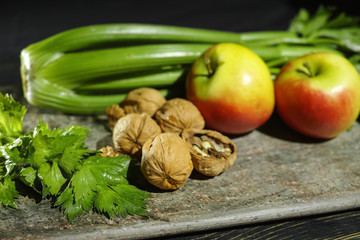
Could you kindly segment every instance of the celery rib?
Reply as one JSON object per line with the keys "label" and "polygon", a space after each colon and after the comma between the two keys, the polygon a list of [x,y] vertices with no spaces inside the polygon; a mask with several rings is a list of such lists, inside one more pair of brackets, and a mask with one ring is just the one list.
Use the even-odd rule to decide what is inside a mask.
{"label": "celery rib", "polygon": [[206,43],[233,42],[242,44],[250,41],[272,39],[285,39],[297,38],[296,34],[286,31],[271,31],[238,33],[185,27],[147,24],[103,24],[81,27],[65,31],[52,36],[31,46],[32,50],[37,51],[45,50],[46,51],[62,52],[77,51],[83,49],[105,46],[111,44],[138,43],[147,44],[155,42],[160,43],[166,42],[171,43],[177,42],[178,43]]}
{"label": "celery rib", "polygon": [[145,86],[154,88],[171,86],[175,84],[185,75],[186,71],[182,68],[176,70],[156,72],[147,72],[138,75],[128,74],[115,79],[112,79],[108,81],[97,82],[90,82],[85,85],[82,85],[75,89],[74,90],[75,92],[80,93],[94,94],[114,92],[125,91]]}
{"label": "celery rib", "polygon": [[206,44],[156,44],[152,45],[147,45],[110,49],[72,53],[66,54],[45,66],[38,74],[40,78],[51,79],[52,82],[72,89],[81,86],[94,79],[104,78],[108,76],[129,73],[134,73],[147,70],[156,69],[167,66],[174,66],[184,64],[191,64],[206,49],[212,45]]}
{"label": "celery rib", "polygon": [[[57,110],[61,109],[61,111],[72,114],[104,114],[106,107],[116,103],[120,103],[126,96],[127,93],[123,93],[106,95],[88,95],[78,94],[72,91],[50,84],[46,81],[38,81],[32,85],[31,94],[27,96],[27,99],[33,104],[37,106]],[[169,90],[167,89],[160,89],[159,91],[165,96],[166,96]]]}

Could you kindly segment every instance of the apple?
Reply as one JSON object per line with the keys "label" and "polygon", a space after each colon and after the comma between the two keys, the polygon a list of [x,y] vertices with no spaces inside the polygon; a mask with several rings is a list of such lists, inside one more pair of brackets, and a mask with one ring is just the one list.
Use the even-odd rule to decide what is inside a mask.
{"label": "apple", "polygon": [[334,53],[330,53],[314,52],[294,59],[285,64],[278,74],[274,82],[275,90],[276,107],[279,114],[286,124],[295,130],[305,135],[312,137],[326,139],[330,139],[335,137],[350,127],[358,117],[360,109],[360,79],[359,74],[353,65],[344,57]]}
{"label": "apple", "polygon": [[267,66],[261,58],[248,48],[234,43],[219,43],[212,46],[203,53],[193,64],[188,74],[186,81],[186,96],[201,112],[205,120],[207,127],[226,134],[241,134],[249,132],[259,127],[267,121],[273,112],[275,103],[274,87],[270,72]]}

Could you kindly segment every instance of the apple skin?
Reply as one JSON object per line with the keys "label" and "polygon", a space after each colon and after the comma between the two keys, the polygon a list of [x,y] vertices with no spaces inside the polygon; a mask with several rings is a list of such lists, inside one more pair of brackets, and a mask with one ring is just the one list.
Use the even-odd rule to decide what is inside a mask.
{"label": "apple skin", "polygon": [[315,52],[296,58],[284,65],[274,81],[275,89],[276,105],[277,111],[286,124],[295,130],[305,135],[316,138],[326,139],[330,139],[335,137],[350,127],[358,117],[360,109],[360,78],[359,74],[353,65],[345,58],[339,55],[332,53],[327,53]]}
{"label": "apple skin", "polygon": [[206,127],[227,134],[243,134],[251,131],[257,128],[266,122],[270,117],[274,109],[275,102],[274,87],[270,72],[263,60],[251,50],[238,44],[230,43],[220,43],[214,45],[205,51],[193,64],[188,74],[186,81],[186,97],[201,111],[206,123]]}

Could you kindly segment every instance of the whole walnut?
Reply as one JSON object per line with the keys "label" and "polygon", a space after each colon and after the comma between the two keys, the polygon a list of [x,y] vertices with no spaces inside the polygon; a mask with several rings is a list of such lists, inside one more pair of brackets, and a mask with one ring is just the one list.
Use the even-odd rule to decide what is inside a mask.
{"label": "whole walnut", "polygon": [[204,175],[209,176],[216,176],[226,171],[230,167],[232,166],[236,159],[237,153],[237,148],[235,144],[227,137],[216,131],[212,130],[204,129],[199,131],[195,131],[188,129],[182,132],[181,136],[188,145],[192,158],[193,163],[196,170]]}
{"label": "whole walnut", "polygon": [[148,88],[144,87],[142,88],[138,88],[133,90],[129,92],[125,98],[120,104],[120,105],[124,110],[126,114],[133,113],[148,113],[151,118],[157,110],[166,102],[166,100],[161,93],[157,90],[153,88]]}
{"label": "whole walnut", "polygon": [[174,133],[161,133],[153,139],[147,141],[143,146],[141,164],[141,171],[146,179],[153,185],[161,189],[168,190],[174,190],[184,185],[187,180],[193,171],[193,165],[188,147],[181,137]]}
{"label": "whole walnut", "polygon": [[121,117],[125,116],[125,112],[124,109],[119,106],[119,104],[114,104],[112,105],[107,107],[106,109],[106,113],[108,121],[108,127],[112,130],[114,127],[116,123]]}
{"label": "whole walnut", "polygon": [[141,149],[144,143],[149,139],[151,139],[161,133],[161,130],[155,120],[151,118],[148,114],[144,113],[139,114],[137,113],[132,113],[126,115],[118,120],[113,130],[113,142],[116,152],[122,154],[126,154],[134,157],[139,158],[141,154]]}
{"label": "whole walnut", "polygon": [[154,117],[159,125],[163,132],[171,132],[179,134],[185,129],[199,130],[203,129],[205,125],[205,121],[201,113],[193,103],[188,100],[180,98],[169,99],[155,114]]}

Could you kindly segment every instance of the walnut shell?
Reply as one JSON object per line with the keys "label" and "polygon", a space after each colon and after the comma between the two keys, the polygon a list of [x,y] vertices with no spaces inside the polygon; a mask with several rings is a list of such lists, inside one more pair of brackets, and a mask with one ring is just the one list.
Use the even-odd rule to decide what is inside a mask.
{"label": "walnut shell", "polygon": [[188,100],[180,98],[176,98],[169,100],[155,113],[154,118],[158,123],[163,132],[171,132],[179,134],[185,129],[200,130],[205,127],[205,121],[201,113],[193,103]]}
{"label": "walnut shell", "polygon": [[126,114],[133,113],[148,113],[151,118],[155,113],[166,101],[166,100],[163,96],[158,90],[151,88],[144,88],[146,87],[142,88],[135,89],[129,92],[125,98],[120,104],[120,105],[124,110]]}
{"label": "walnut shell", "polygon": [[236,159],[237,153],[237,149],[235,144],[227,137],[216,131],[212,130],[204,129],[199,131],[195,131],[187,129],[182,132],[181,136],[188,145],[191,154],[195,169],[202,174],[208,176],[216,176],[226,171],[230,167],[232,166]]}
{"label": "walnut shell", "polygon": [[191,174],[193,169],[193,165],[190,153],[187,145],[180,136],[174,133],[161,133],[153,139],[147,141],[143,146],[141,164],[141,171],[146,179],[153,185],[161,189],[168,190],[174,190],[184,185]]}
{"label": "walnut shell", "polygon": [[124,109],[119,106],[119,104],[114,104],[112,105],[107,107],[106,109],[106,113],[108,120],[108,127],[112,130],[116,123],[121,117],[125,116],[125,112]]}
{"label": "walnut shell", "polygon": [[115,149],[118,153],[125,154],[135,157],[139,157],[139,154],[141,154],[141,149],[144,143],[149,139],[151,139],[161,133],[161,129],[157,124],[148,114],[144,113],[140,114],[136,113],[132,113],[126,115],[118,120],[114,127],[113,134],[113,141]]}

